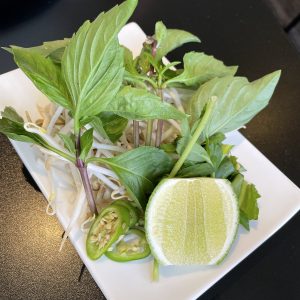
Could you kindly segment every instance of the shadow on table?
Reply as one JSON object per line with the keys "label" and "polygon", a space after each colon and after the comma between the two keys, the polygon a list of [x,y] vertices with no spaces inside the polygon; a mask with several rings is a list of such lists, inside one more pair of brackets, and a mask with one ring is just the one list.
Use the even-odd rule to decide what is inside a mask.
{"label": "shadow on table", "polygon": [[23,164],[22,168],[22,172],[27,183],[28,182],[37,192],[41,192],[38,186],[27,169]]}

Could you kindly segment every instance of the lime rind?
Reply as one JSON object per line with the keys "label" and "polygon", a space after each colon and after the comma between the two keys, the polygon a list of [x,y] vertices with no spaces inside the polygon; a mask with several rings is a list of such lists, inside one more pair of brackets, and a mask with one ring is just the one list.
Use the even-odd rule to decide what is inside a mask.
{"label": "lime rind", "polygon": [[[225,200],[225,204],[230,206],[223,208],[225,211],[229,209],[230,213],[226,220],[230,224],[226,223],[226,239],[222,248],[217,255],[205,263],[197,262],[196,264],[210,265],[219,264],[228,254],[232,244],[235,239],[239,222],[239,215],[238,202],[235,193],[234,193],[228,180],[208,178],[196,178],[182,179],[176,178],[174,179],[166,179],[162,180],[152,193],[147,206],[145,216],[145,222],[146,236],[150,246],[153,255],[161,265],[188,264],[195,264],[195,263],[190,263],[185,260],[175,263],[165,255],[162,245],[162,241],[158,239],[160,235],[156,233],[158,229],[155,224],[155,220],[161,215],[165,214],[164,210],[168,209],[166,203],[166,207],[162,206],[160,201],[164,201],[164,194],[169,188],[173,189],[174,187],[179,181],[192,182],[199,179],[202,183],[213,181],[221,193],[223,203]],[[160,212],[156,212],[159,208]],[[173,246],[172,249],[176,247]]]}

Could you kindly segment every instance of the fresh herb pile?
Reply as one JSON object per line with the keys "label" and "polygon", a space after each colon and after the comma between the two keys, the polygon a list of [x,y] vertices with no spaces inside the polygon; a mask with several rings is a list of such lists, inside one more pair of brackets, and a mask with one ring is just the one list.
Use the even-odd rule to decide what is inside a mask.
{"label": "fresh herb pile", "polygon": [[[163,58],[170,52],[185,43],[200,43],[199,38],[183,30],[169,29],[160,21],[155,24],[155,34],[146,38],[139,56],[134,57],[131,51],[118,43],[118,34],[132,14],[137,4],[137,0],[128,0],[100,15],[92,22],[86,21],[70,39],[47,42],[40,46],[29,48],[13,46],[5,49],[12,53],[17,65],[43,94],[53,103],[50,109],[41,112],[43,119],[33,122],[28,114],[26,123],[11,106],[1,112],[0,131],[12,139],[37,145],[43,151],[45,158],[61,159],[70,166],[78,194],[76,204],[65,238],[84,210],[86,198],[92,215],[85,224],[90,227],[87,239],[87,254],[92,259],[97,259],[103,254],[116,261],[125,261],[143,258],[151,254],[143,229],[144,211],[152,191],[163,177],[209,177],[229,179],[239,201],[240,223],[249,231],[249,220],[257,220],[259,211],[257,203],[259,195],[254,185],[245,180],[243,174],[244,169],[230,152],[233,146],[224,143],[226,133],[238,129],[243,126],[268,104],[280,76],[279,70],[250,83],[246,78],[234,76],[238,67],[224,65],[221,61],[202,52],[189,52],[184,55],[183,64],[179,61],[169,63]],[[48,202],[54,207],[55,195]]]}

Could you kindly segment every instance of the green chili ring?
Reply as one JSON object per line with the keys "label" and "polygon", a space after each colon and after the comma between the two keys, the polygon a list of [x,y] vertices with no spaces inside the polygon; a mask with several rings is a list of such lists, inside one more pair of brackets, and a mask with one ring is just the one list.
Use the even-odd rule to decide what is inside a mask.
{"label": "green chili ring", "polygon": [[131,204],[128,200],[116,200],[111,204],[113,205],[117,205],[125,207],[129,210],[130,218],[130,222],[129,227],[137,226],[136,225],[138,221],[139,215],[138,209]]}
{"label": "green chili ring", "polygon": [[[119,241],[110,247],[105,253],[108,258],[114,261],[121,262],[126,262],[134,260],[142,259],[150,255],[151,251],[146,239],[145,232],[139,229],[129,229],[124,238]],[[137,239],[126,241],[129,235],[136,235]]]}
{"label": "green chili ring", "polygon": [[130,215],[129,210],[125,207],[120,206],[116,205],[110,205],[103,210],[97,217],[91,227],[88,233],[86,241],[86,248],[87,254],[90,259],[95,260],[101,257],[113,243],[117,241],[121,235],[125,234],[129,228],[130,220]]}

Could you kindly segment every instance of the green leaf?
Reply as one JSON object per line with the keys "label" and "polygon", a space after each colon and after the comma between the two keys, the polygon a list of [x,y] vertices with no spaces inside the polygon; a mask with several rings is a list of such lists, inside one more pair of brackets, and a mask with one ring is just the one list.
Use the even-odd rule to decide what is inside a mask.
{"label": "green leaf", "polygon": [[164,150],[167,153],[176,153],[176,146],[173,144],[167,143],[169,144],[162,144],[160,145],[160,149]]}
{"label": "green leaf", "polygon": [[218,132],[226,133],[239,128],[248,122],[260,111],[267,105],[272,95],[280,77],[280,71],[276,71],[257,80],[251,83],[249,83],[247,79],[242,77],[226,77],[213,79],[202,85],[194,95],[189,104],[188,111],[191,115],[191,125],[198,120],[207,101],[209,99],[213,96],[217,96],[217,100],[209,120],[207,123],[203,133],[203,138],[209,137]]}
{"label": "green leaf", "polygon": [[1,111],[0,128],[0,132],[4,134],[11,139],[22,142],[31,143],[35,144],[54,152],[58,154],[72,162],[75,162],[74,158],[71,156],[51,146],[38,134],[29,132],[24,129],[24,123],[22,118],[18,115],[14,109],[10,107],[6,107],[2,113]]}
{"label": "green leaf", "polygon": [[80,138],[80,145],[81,149],[80,158],[81,159],[84,161],[85,161],[92,147],[93,141],[93,128],[90,128],[90,129],[84,132]]}
{"label": "green leaf", "polygon": [[186,115],[178,110],[173,106],[165,102],[162,102],[159,97],[145,90],[141,89],[134,88],[127,86],[122,89],[112,101],[108,105],[105,110],[112,112],[118,115],[128,119],[148,120],[151,119],[161,119],[165,120],[170,119],[182,119],[186,118]]}
{"label": "green leaf", "polygon": [[75,141],[73,136],[73,138],[69,135],[64,134],[62,133],[58,133],[59,137],[61,138],[64,143],[65,148],[71,153],[75,154],[76,153],[75,146]]}
{"label": "green leaf", "polygon": [[[195,162],[199,162],[210,161],[209,155],[203,147],[197,143],[195,143],[190,153],[187,158],[187,160]],[[176,150],[177,153],[181,155],[192,137],[191,135],[189,136],[185,136],[178,140]]]}
{"label": "green leaf", "polygon": [[[44,42],[42,45],[33,47],[25,48],[24,49],[33,53],[33,54],[36,53],[40,54],[44,57],[50,57],[53,62],[60,63],[61,61],[62,55],[65,49],[68,44],[70,39],[65,38],[64,40],[60,40],[48,41]],[[11,48],[3,47],[3,49],[7,51],[12,54],[13,54],[13,49]]]}
{"label": "green leaf", "polygon": [[208,176],[212,174],[214,170],[210,163],[201,163],[200,164],[196,164],[186,167],[183,168],[178,172],[176,177],[188,178],[195,177],[204,177]]}
{"label": "green leaf", "polygon": [[[226,137],[225,138],[225,134],[221,133],[217,133],[213,135],[208,138],[210,144],[211,143],[220,143],[224,141]],[[192,131],[193,133],[193,128]]]}
{"label": "green leaf", "polygon": [[117,141],[122,135],[128,123],[127,119],[110,112],[102,112],[97,116],[95,117],[91,123],[91,124],[98,133],[112,141],[113,143]]}
{"label": "green leaf", "polygon": [[240,223],[249,231],[249,220],[257,220],[258,218],[259,210],[258,206],[257,201],[260,196],[253,184],[250,184],[245,181],[243,175],[239,174],[235,176],[232,182],[232,186],[234,191],[238,198],[239,205],[240,211]]}
{"label": "green leaf", "polygon": [[31,51],[25,48],[18,47],[16,46],[12,46],[13,55],[16,63],[21,69],[29,78],[39,90],[43,93],[52,101],[72,111],[73,108],[68,91],[61,73],[60,67],[57,64],[53,63],[51,59],[47,58],[36,52]]}
{"label": "green leaf", "polygon": [[155,30],[155,38],[158,42],[157,46],[157,50],[155,58],[158,61],[162,59],[162,57],[163,57],[173,50],[177,48],[186,43],[193,42],[200,42],[200,39],[194,35],[186,31],[175,29],[167,29],[161,21],[156,23]]}
{"label": "green leaf", "polygon": [[233,66],[229,67],[224,65],[222,61],[216,59],[212,56],[207,55],[202,52],[190,52],[185,54],[183,59],[184,65],[184,69],[181,74],[167,81],[167,85],[174,83],[181,83],[187,86],[198,86],[216,77],[232,76],[236,73],[238,66]]}
{"label": "green leaf", "polygon": [[244,215],[243,211],[240,210],[239,215],[239,221],[242,226],[248,231],[250,230],[249,220],[245,214]]}
{"label": "green leaf", "polygon": [[210,159],[210,161],[216,173],[224,157],[221,144],[217,143],[208,143],[207,141],[205,148],[208,155]]}
{"label": "green leaf", "polygon": [[239,196],[239,204],[240,210],[244,212],[245,216],[250,220],[257,220],[258,218],[259,211],[257,203],[257,200],[260,196],[255,187],[253,184],[248,184],[245,180],[242,185],[241,190]]}
{"label": "green leaf", "polygon": [[[176,152],[181,156],[188,144],[192,138],[192,133],[189,127],[188,121],[189,120],[185,119],[181,122],[181,131],[182,137],[177,141]],[[187,161],[198,162],[203,162],[205,161],[211,163],[209,156],[205,149],[199,144],[195,143],[192,148],[187,158]]]}
{"label": "green leaf", "polygon": [[137,0],[128,0],[117,6],[105,13],[101,13],[92,24],[88,21],[84,23],[72,38],[63,56],[62,63],[63,74],[66,81],[76,109],[74,116],[75,122],[75,130],[80,117],[98,115],[116,95],[122,83],[124,69],[123,66],[123,50],[119,45],[117,38],[119,31],[125,24],[133,12],[137,4]]}
{"label": "green leaf", "polygon": [[94,158],[89,161],[96,161],[107,164],[117,175],[123,186],[124,185],[131,199],[135,201],[138,206],[143,209],[145,208],[148,200],[148,197],[161,177],[169,172],[173,164],[171,158],[162,150],[152,147],[140,147],[111,158]]}
{"label": "green leaf", "polygon": [[215,177],[218,178],[222,178],[224,179],[228,177],[235,172],[235,168],[233,163],[232,162],[229,157],[226,156],[222,161],[219,166],[215,174]]}
{"label": "green leaf", "polygon": [[12,121],[23,124],[24,122],[23,118],[20,116],[18,114],[14,108],[12,107],[5,107],[4,111],[0,113],[2,118],[6,118]]}
{"label": "green leaf", "polygon": [[133,55],[131,51],[132,50],[130,50],[124,46],[122,46],[124,49],[124,64],[125,70],[131,74],[138,75],[139,75],[138,71],[136,69],[135,63],[136,63],[134,59],[133,60]]}

